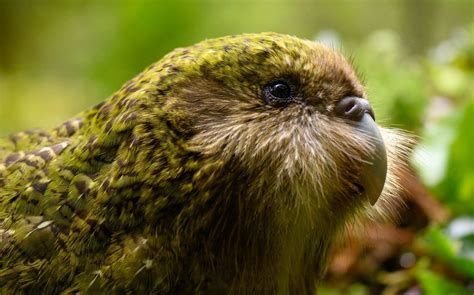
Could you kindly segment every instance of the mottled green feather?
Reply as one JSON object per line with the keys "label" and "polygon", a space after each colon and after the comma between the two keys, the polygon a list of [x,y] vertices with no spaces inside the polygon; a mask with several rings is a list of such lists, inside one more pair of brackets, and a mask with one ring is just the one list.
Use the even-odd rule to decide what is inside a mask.
{"label": "mottled green feather", "polygon": [[[333,102],[347,94],[364,96],[364,91],[347,63],[336,53],[320,45],[285,35],[267,33],[235,36],[209,40],[187,48],[175,50],[131,80],[105,101],[52,130],[20,132],[0,141],[0,288],[2,294],[48,294],[69,293],[146,294],[243,293],[303,293],[312,291],[326,264],[327,252],[350,207],[337,206],[337,219],[330,210],[307,214],[320,204],[307,207],[299,195],[310,189],[304,161],[290,170],[283,158],[298,152],[288,139],[277,140],[283,126],[296,123],[279,109],[272,109],[259,97],[262,86],[278,76],[298,79],[302,96],[312,97],[317,94],[324,103],[311,110],[325,115],[318,120],[326,123]],[[362,144],[354,139],[344,146],[345,135],[324,125],[318,132],[340,138],[328,150],[334,154],[333,165],[349,162],[344,153],[336,153],[341,146],[355,150]],[[335,184],[327,189],[340,196],[339,179],[350,175],[340,170],[338,175],[327,174]],[[257,144],[268,135],[275,138],[274,153],[267,143]],[[330,201],[322,200],[323,206],[332,206]],[[314,174],[328,170],[321,166]],[[285,121],[267,121],[275,117]],[[262,134],[251,131],[258,127]]]}

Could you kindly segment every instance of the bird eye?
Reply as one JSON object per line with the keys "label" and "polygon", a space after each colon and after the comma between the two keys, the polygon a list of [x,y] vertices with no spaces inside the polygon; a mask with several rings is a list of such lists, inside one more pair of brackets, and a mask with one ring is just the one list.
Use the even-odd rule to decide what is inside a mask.
{"label": "bird eye", "polygon": [[264,93],[265,99],[268,103],[273,104],[284,104],[290,102],[292,94],[292,90],[290,85],[285,81],[278,80],[280,81],[275,81],[268,84],[264,87]]}

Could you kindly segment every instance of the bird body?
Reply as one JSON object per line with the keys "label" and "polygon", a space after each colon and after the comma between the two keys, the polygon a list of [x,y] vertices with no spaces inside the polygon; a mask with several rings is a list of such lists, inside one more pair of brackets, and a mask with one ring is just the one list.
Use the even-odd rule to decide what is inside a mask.
{"label": "bird body", "polygon": [[261,33],[226,37],[204,41],[190,47],[176,49],[132,79],[108,99],[53,129],[20,132],[0,141],[0,287],[2,293],[49,294],[69,293],[194,294],[312,294],[326,269],[330,250],[348,225],[366,216],[377,214],[389,208],[397,189],[396,170],[402,166],[405,149],[402,136],[395,132],[380,128],[388,157],[387,179],[375,196],[378,204],[371,206],[359,187],[367,187],[360,179],[367,161],[376,149],[373,137],[357,130],[352,108],[339,113],[337,106],[343,97],[357,97],[365,100],[365,91],[351,67],[339,53],[322,45],[294,37],[272,33]]}

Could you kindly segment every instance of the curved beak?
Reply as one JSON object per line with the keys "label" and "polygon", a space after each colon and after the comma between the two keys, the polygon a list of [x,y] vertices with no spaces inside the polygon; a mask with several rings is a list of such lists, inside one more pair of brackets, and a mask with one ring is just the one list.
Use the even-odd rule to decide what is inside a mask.
{"label": "curved beak", "polygon": [[365,159],[364,167],[362,168],[361,179],[361,184],[364,188],[367,196],[371,204],[374,205],[377,201],[383,190],[386,178],[387,170],[387,156],[384,142],[377,125],[371,116],[367,112],[357,124],[356,123],[357,128],[372,139],[374,146],[374,151]]}
{"label": "curved beak", "polygon": [[357,97],[345,97],[336,104],[335,111],[336,115],[355,122],[355,127],[365,135],[369,137],[374,145],[374,150],[363,159],[364,163],[361,170],[360,183],[364,188],[364,192],[372,205],[376,203],[383,190],[386,178],[387,170],[387,156],[384,142],[378,127],[376,123],[373,111],[369,103],[366,99]]}

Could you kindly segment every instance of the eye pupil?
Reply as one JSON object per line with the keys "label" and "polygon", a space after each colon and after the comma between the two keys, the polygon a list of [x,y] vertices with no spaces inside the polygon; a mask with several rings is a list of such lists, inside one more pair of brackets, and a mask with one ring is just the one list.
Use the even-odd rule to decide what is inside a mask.
{"label": "eye pupil", "polygon": [[271,86],[270,92],[274,97],[281,98],[288,98],[290,95],[290,87],[286,84],[279,82]]}
{"label": "eye pupil", "polygon": [[280,81],[275,81],[266,85],[263,92],[266,102],[273,105],[285,105],[292,101],[292,92],[293,90],[289,84],[285,81],[279,80]]}

